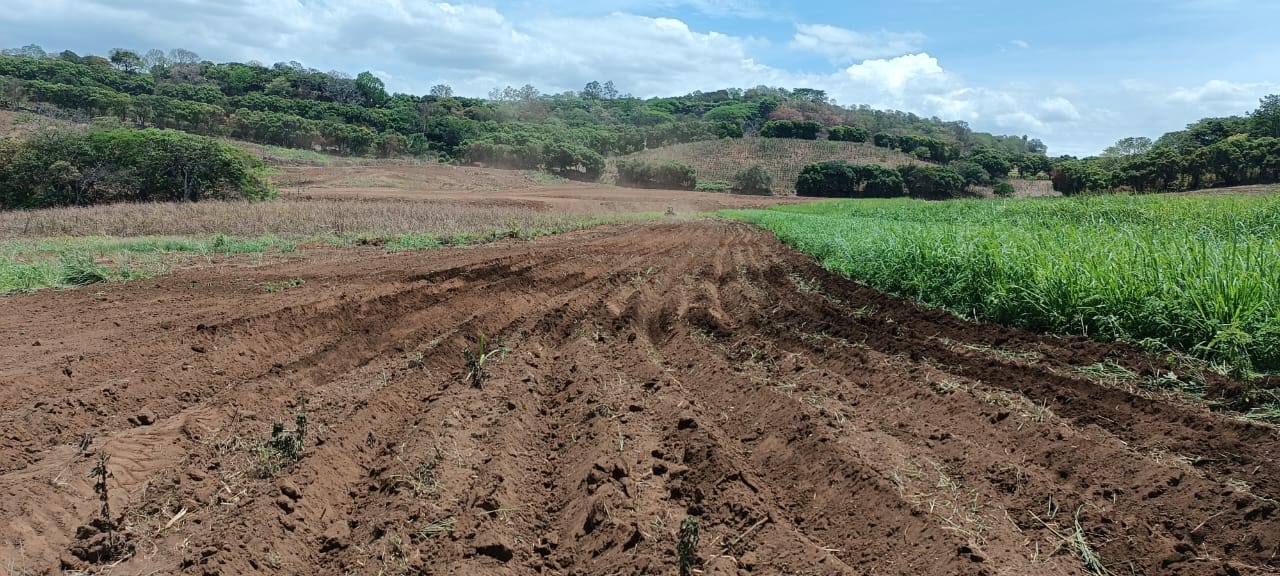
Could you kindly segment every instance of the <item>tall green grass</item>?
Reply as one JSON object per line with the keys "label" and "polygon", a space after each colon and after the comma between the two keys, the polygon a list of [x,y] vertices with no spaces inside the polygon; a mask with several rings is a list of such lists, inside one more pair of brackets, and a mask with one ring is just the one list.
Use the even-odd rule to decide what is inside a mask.
{"label": "tall green grass", "polygon": [[1280,196],[1113,196],[1038,200],[928,202],[909,200],[837,201],[753,211],[726,211],[723,215],[763,226],[794,247],[820,259],[827,268],[876,288],[986,320],[1050,332],[1081,334],[1104,340],[1156,341],[1232,367],[1238,371],[1280,371]]}

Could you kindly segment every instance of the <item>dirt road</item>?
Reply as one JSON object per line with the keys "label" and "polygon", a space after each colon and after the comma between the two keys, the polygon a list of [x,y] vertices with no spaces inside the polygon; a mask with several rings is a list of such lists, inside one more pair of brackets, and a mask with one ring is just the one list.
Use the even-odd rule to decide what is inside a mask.
{"label": "dirt road", "polygon": [[[111,574],[676,574],[677,533],[686,517],[699,521],[696,567],[703,574],[1081,574],[1091,553],[1097,574],[1266,574],[1280,570],[1280,438],[1274,428],[1246,423],[1191,405],[1158,401],[1085,377],[1078,369],[1106,361],[1148,375],[1158,361],[1127,349],[973,324],[887,296],[830,275],[760,231],[739,224],[701,221],[603,228],[524,243],[247,267],[213,267],[160,279],[0,299],[0,564],[13,574],[113,566]],[[263,443],[276,420],[293,430],[299,411],[308,423],[300,460],[265,478]],[[127,559],[102,558],[105,523],[89,528],[101,506],[87,473],[107,454],[109,506]],[[461,350],[481,335],[500,339],[508,351],[485,362],[483,388],[470,386]]]}

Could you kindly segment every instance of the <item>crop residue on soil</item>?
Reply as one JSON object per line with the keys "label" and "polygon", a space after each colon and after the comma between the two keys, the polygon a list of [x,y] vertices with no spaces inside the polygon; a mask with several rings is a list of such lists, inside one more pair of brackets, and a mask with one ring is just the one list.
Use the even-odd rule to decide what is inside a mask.
{"label": "crop residue on soil", "polygon": [[[692,516],[701,527],[695,567],[704,574],[1081,574],[1091,554],[1112,574],[1260,574],[1280,570],[1280,442],[1276,430],[1093,382],[1078,370],[1107,360],[1146,376],[1156,361],[1124,348],[973,324],[872,291],[827,273],[758,230],[726,222],[693,222],[609,227],[525,243],[249,268],[191,270],[163,279],[4,299],[0,316],[0,565],[17,570],[97,569],[118,561],[91,553],[104,541],[100,501],[88,474],[105,454],[111,519],[131,553],[111,573],[556,574],[675,574],[680,525]],[[289,435],[306,414],[303,449],[296,464],[264,451],[274,421]],[[488,348],[481,387],[473,386],[462,350],[482,336],[501,339]],[[295,277],[304,281],[287,291],[265,291],[262,285]]]}

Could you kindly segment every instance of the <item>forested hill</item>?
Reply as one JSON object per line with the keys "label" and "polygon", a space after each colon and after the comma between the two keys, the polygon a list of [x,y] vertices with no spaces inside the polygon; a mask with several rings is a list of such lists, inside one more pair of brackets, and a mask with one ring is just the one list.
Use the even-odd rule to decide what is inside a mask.
{"label": "forested hill", "polygon": [[590,82],[580,91],[545,95],[534,87],[495,89],[485,99],[456,96],[448,85],[436,85],[425,95],[388,94],[382,81],[371,73],[322,72],[296,63],[212,63],[187,50],[137,52],[117,49],[104,56],[46,52],[36,45],[4,51],[0,58],[0,107],[28,109],[42,114],[78,118],[114,118],[126,127],[172,128],[205,135],[221,135],[261,143],[348,155],[426,155],[448,160],[473,160],[516,167],[536,166],[552,171],[592,169],[603,165],[602,158],[673,144],[721,138],[735,138],[795,127],[816,137],[840,126],[834,133],[863,137],[878,133],[938,139],[962,154],[979,147],[1013,154],[1046,152],[1040,140],[974,132],[963,122],[924,118],[909,113],[834,105],[821,89],[732,88],[675,97],[642,99],[619,93],[611,82]]}

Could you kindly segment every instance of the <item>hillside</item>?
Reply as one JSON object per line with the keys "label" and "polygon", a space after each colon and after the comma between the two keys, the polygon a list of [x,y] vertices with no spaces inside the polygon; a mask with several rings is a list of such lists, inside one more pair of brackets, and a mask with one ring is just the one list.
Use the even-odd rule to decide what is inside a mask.
{"label": "hillside", "polygon": [[745,138],[693,142],[646,150],[610,160],[604,176],[605,181],[612,181],[616,176],[616,161],[622,159],[634,159],[649,162],[683,162],[696,168],[699,182],[720,181],[731,181],[738,171],[756,164],[764,166],[773,177],[773,194],[794,194],[797,177],[806,164],[830,160],[844,160],[856,163],[873,163],[893,167],[920,161],[906,154],[865,143],[842,142],[825,140],[804,140],[761,138]]}
{"label": "hillside", "polygon": [[33,110],[48,116],[81,118],[110,117],[137,127],[173,128],[205,135],[224,136],[283,147],[327,151],[350,156],[396,156],[405,154],[494,163],[495,158],[560,172],[568,167],[549,165],[548,157],[569,160],[623,155],[654,147],[763,133],[770,121],[811,121],[823,131],[839,126],[857,126],[873,134],[882,133],[935,138],[963,152],[984,147],[1011,153],[1044,153],[1044,144],[1024,136],[1000,136],[972,131],[965,123],[918,117],[914,114],[833,104],[822,90],[777,87],[731,88],[672,97],[638,98],[618,91],[611,83],[590,82],[582,91],[547,94],[530,85],[493,90],[487,99],[462,97],[445,84],[432,87],[429,94],[388,93],[381,79],[367,71],[353,77],[339,72],[322,72],[296,63],[214,63],[186,50],[136,52],[117,48],[105,56],[47,52],[37,46],[0,51],[0,108]]}

